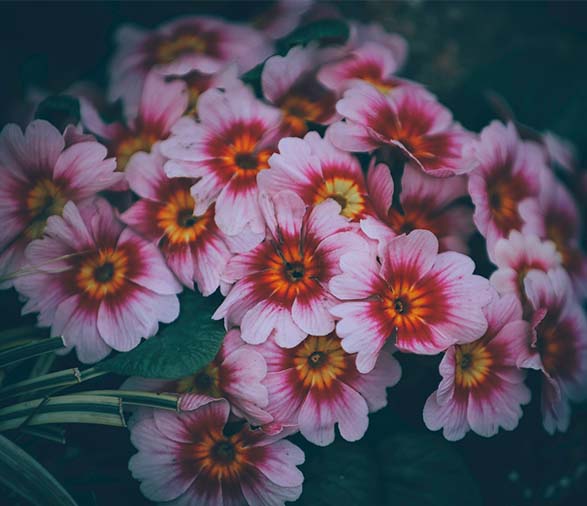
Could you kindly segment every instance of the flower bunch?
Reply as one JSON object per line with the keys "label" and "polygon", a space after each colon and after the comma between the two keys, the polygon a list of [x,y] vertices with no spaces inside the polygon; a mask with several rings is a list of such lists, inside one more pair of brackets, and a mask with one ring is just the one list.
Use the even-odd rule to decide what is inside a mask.
{"label": "flower bunch", "polygon": [[[38,325],[50,328],[83,363],[95,364],[111,353],[141,349],[142,339],[155,339],[160,325],[192,310],[177,299],[181,290],[195,290],[206,298],[218,291],[224,296],[211,317],[224,322],[226,333],[213,361],[180,378],[130,377],[122,389],[180,393],[184,413],[141,408],[132,415],[131,439],[138,451],[128,465],[147,499],[172,505],[205,504],[281,505],[301,495],[303,451],[285,438],[297,432],[319,447],[331,444],[337,430],[345,441],[359,441],[368,429],[369,415],[387,405],[387,389],[401,381],[401,354],[440,355],[440,384],[423,405],[424,424],[454,441],[471,431],[487,437],[516,427],[532,394],[525,382],[528,369],[540,371],[543,426],[549,433],[568,429],[571,401],[581,401],[587,391],[587,322],[582,305],[587,295],[587,259],[582,250],[580,208],[559,174],[559,166],[575,172],[572,152],[551,133],[534,140],[523,139],[513,123],[492,122],[477,135],[457,123],[448,109],[422,85],[399,76],[408,49],[405,40],[374,25],[346,24],[339,40],[310,40],[288,47],[286,33],[323,15],[307,2],[279,2],[280,10],[253,27],[197,16],[178,19],[148,31],[125,26],[118,30],[106,101],[122,101],[121,121],[106,123],[98,101],[79,93],[80,122],[61,131],[43,119],[32,120],[23,132],[13,124],[0,132],[0,277],[4,287],[14,286],[24,301],[23,313],[38,313]],[[492,271],[475,270],[486,256],[496,266]]]}

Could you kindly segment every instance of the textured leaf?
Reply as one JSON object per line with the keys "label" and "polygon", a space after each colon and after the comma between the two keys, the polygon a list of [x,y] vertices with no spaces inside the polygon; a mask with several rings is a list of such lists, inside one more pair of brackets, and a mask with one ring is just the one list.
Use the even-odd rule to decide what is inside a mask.
{"label": "textured leaf", "polygon": [[124,375],[169,379],[176,379],[193,373],[208,364],[216,355],[222,342],[225,332],[221,322],[211,320],[211,316],[219,303],[216,297],[205,298],[191,291],[185,291],[180,297],[181,311],[178,319],[161,330],[158,335],[150,338],[131,351],[116,356],[97,365],[97,368]]}

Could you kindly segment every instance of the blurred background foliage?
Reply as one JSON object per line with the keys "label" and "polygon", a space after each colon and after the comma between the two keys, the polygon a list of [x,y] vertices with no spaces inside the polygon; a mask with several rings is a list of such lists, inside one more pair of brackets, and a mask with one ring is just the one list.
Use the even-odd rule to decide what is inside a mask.
{"label": "blurred background foliage", "polygon": [[[537,400],[527,407],[519,428],[511,433],[503,432],[488,440],[470,434],[462,441],[452,445],[425,430],[420,416],[425,399],[439,382],[438,358],[401,356],[404,378],[389,394],[389,407],[371,417],[371,427],[361,443],[338,443],[321,450],[295,438],[307,452],[305,492],[300,505],[372,506],[391,504],[398,506],[521,505],[578,505],[587,495],[587,410],[585,405],[576,407],[572,425],[567,434],[550,437],[542,430]],[[407,38],[411,53],[403,75],[424,83],[452,109],[456,118],[467,127],[478,131],[497,115],[487,98],[488,91],[504,96],[519,120],[540,130],[549,129],[574,141],[584,155],[587,142],[587,64],[587,2],[542,1],[499,2],[373,1],[336,3],[345,15],[365,21],[377,21]],[[0,26],[2,74],[0,81],[0,125],[13,119],[30,87],[60,93],[76,80],[91,80],[103,86],[106,82],[106,63],[113,51],[113,33],[121,23],[132,22],[149,28],[181,14],[212,14],[240,21],[248,20],[268,7],[268,2],[189,1],[178,2],[0,2]],[[67,446],[18,434],[18,443],[37,458],[59,479],[82,506],[147,505],[126,467],[129,456],[134,452],[125,430],[104,427],[74,426],[67,428]],[[0,330],[21,324],[20,305],[14,291],[0,292]],[[0,489],[0,505],[18,506],[19,500]],[[58,358],[60,368],[76,365],[73,357]],[[121,381],[114,377],[100,382],[102,388],[114,387]]]}

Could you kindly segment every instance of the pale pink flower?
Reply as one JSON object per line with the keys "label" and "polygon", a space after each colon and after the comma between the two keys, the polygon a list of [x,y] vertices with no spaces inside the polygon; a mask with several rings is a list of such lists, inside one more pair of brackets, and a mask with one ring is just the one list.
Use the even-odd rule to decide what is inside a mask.
{"label": "pale pink flower", "polygon": [[[0,276],[10,275],[22,268],[25,262],[24,251],[31,240],[40,238],[43,234],[48,216],[61,214],[65,205],[69,201],[80,203],[119,181],[122,176],[114,173],[116,163],[114,159],[106,159],[107,153],[105,148],[91,137],[82,135],[73,127],[68,127],[63,135],[49,123],[43,120],[36,120],[29,124],[24,133],[14,124],[6,125],[0,133],[0,219],[3,225],[0,230]],[[12,286],[13,282],[9,280],[0,284],[4,287]]]}
{"label": "pale pink flower", "polygon": [[458,176],[442,179],[428,176],[411,164],[405,165],[401,181],[401,192],[399,196],[400,209],[393,204],[394,184],[388,165],[381,163],[377,164],[372,160],[367,177],[367,186],[372,204],[376,212],[375,216],[369,216],[361,221],[361,228],[370,238],[376,239],[383,248],[390,239],[403,233],[408,233],[416,229],[424,229],[433,232],[439,240],[440,251],[456,251],[464,253],[468,251],[467,241],[473,232],[472,212],[468,206],[459,203],[459,199],[467,194],[465,176]]}
{"label": "pale pink flower", "polygon": [[355,21],[350,21],[350,34],[346,46],[351,49],[357,49],[367,43],[375,43],[389,51],[398,67],[402,67],[407,58],[408,52],[408,44],[404,37],[396,33],[390,33],[384,30],[380,24],[372,22],[368,24]]}
{"label": "pale pink flower", "polygon": [[105,357],[111,350],[128,351],[138,345],[142,339],[156,334],[159,322],[169,323],[179,315],[179,303],[176,294],[181,291],[181,286],[167,267],[161,253],[152,245],[118,222],[110,205],[103,199],[79,209],[71,201],[63,208],[63,216],[52,216],[48,219],[44,238],[33,242],[27,247],[26,255],[32,274],[17,278],[15,285],[19,293],[28,299],[22,313],[39,312],[38,322],[39,326],[51,326],[51,335],[63,336],[66,346],[76,348],[78,358],[85,363],[95,362]]}
{"label": "pale pink flower", "polygon": [[328,310],[337,302],[328,289],[328,283],[333,275],[340,273],[339,264],[340,256],[345,252],[369,247],[367,243],[340,213],[340,206],[331,198],[308,210],[302,199],[293,192],[283,191],[274,196],[272,200],[263,193],[261,202],[268,230],[267,239],[250,252],[232,257],[223,276],[224,281],[235,284],[213,316],[214,320],[224,318],[227,326],[240,325],[244,342],[257,344],[265,341],[274,334],[278,345],[291,348],[297,345],[308,335],[326,335],[334,330],[334,318]]}
{"label": "pale pink flower", "polygon": [[302,20],[302,16],[312,8],[314,4],[314,0],[276,0],[265,9],[260,15],[255,18],[253,23],[255,27],[260,30],[270,38],[274,40],[283,37],[293,31]]}
{"label": "pale pink flower", "polygon": [[229,403],[223,399],[214,400],[208,397],[202,397],[198,405],[192,406],[193,410],[177,413],[161,410],[152,410],[142,414],[136,422],[131,425],[131,441],[139,451],[129,460],[129,468],[134,478],[141,482],[141,491],[150,500],[172,506],[204,505],[208,506],[239,505],[259,506],[264,505],[284,506],[285,502],[295,501],[301,495],[303,475],[296,467],[304,462],[304,453],[299,448],[283,438],[285,434],[268,435],[259,429],[253,431],[247,424],[237,432],[223,433],[230,411]]}
{"label": "pale pink flower", "polygon": [[345,351],[357,354],[357,369],[365,374],[373,369],[380,351],[388,340],[400,350],[423,354],[436,354],[455,344],[469,343],[481,337],[487,329],[487,322],[482,309],[490,300],[489,281],[472,273],[476,265],[469,257],[455,252],[438,253],[438,241],[432,232],[417,229],[409,234],[395,237],[379,252],[380,262],[371,253],[353,252],[342,256],[340,263],[342,274],[334,276],[330,282],[330,289],[335,296],[346,301],[331,308],[331,313],[340,319],[336,327],[337,333],[342,339],[342,346]]}
{"label": "pale pink flower", "polygon": [[273,339],[254,348],[264,356],[267,362],[268,372],[264,382],[269,392],[268,410],[273,416],[277,424],[299,427],[302,435],[314,444],[325,446],[334,441],[334,427],[337,423],[341,436],[348,441],[355,441],[363,437],[368,427],[368,413],[381,409],[387,405],[386,388],[395,385],[401,377],[401,367],[388,351],[381,353],[373,370],[367,374],[358,373],[355,364],[355,356],[344,351],[341,346],[341,339],[334,333],[324,336],[309,336],[294,348],[285,349],[277,345]]}
{"label": "pale pink flower", "polygon": [[444,438],[452,441],[462,439],[469,430],[485,437],[496,435],[500,427],[510,431],[516,428],[522,415],[521,405],[529,403],[531,396],[530,390],[524,384],[525,372],[517,368],[517,362],[527,344],[530,327],[522,318],[522,308],[520,302],[512,293],[501,298],[496,297],[484,310],[488,324],[485,336],[471,343],[453,346],[446,351],[439,368],[442,380],[437,390],[430,395],[424,407],[423,416],[426,426],[432,430],[443,429]]}
{"label": "pale pink flower", "polygon": [[327,131],[327,136],[335,146],[348,151],[369,152],[381,147],[388,146],[399,151],[408,161],[412,161],[425,172],[433,176],[444,177],[465,173],[469,168],[462,159],[463,144],[470,135],[453,121],[450,111],[444,107],[425,89],[414,86],[400,87],[385,95],[369,84],[362,82],[358,82],[345,92],[344,97],[337,102],[336,109],[345,119],[330,126]]}
{"label": "pale pink flower", "polygon": [[166,174],[171,177],[182,177],[199,178],[191,190],[195,203],[195,214],[202,214],[216,199],[216,222],[220,229],[228,235],[235,235],[241,232],[248,226],[256,233],[264,231],[264,225],[258,202],[257,174],[268,168],[268,160],[277,144],[281,115],[280,111],[257,100],[251,91],[243,85],[226,91],[210,89],[203,93],[198,102],[199,123],[188,117],[179,120],[174,127],[172,136],[161,144],[161,152],[171,160],[166,165]]}
{"label": "pale pink flower", "polygon": [[562,169],[566,172],[572,173],[576,171],[578,167],[578,156],[576,148],[570,141],[560,137],[554,133],[549,131],[545,131],[542,136],[542,142],[550,164]]}

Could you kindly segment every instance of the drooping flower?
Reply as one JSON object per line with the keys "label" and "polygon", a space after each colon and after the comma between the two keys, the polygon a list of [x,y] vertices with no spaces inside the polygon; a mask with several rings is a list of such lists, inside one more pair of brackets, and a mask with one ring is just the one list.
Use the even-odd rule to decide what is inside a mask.
{"label": "drooping flower", "polygon": [[265,378],[267,371],[266,363],[258,348],[247,345],[240,339],[240,333],[236,328],[226,334],[219,352],[211,363],[191,375],[174,381],[135,377],[130,378],[122,385],[120,389],[135,390],[142,390],[156,392],[176,392],[184,395],[185,401],[191,404],[194,395],[205,396],[213,398],[224,398],[229,401],[232,413],[237,417],[247,419],[251,424],[262,425],[271,422],[273,418],[266,410],[268,403],[268,394],[266,386],[261,383]]}
{"label": "drooping flower", "polygon": [[308,122],[326,125],[332,123],[337,118],[335,109],[336,95],[318,82],[316,78],[316,70],[322,59],[320,51],[312,46],[305,47],[295,46],[284,56],[277,55],[268,59],[264,65],[261,79],[263,94],[267,100],[283,111],[282,126],[282,135],[302,136],[308,131]]}
{"label": "drooping flower", "polygon": [[201,95],[198,104],[200,124],[189,118],[182,118],[173,128],[173,135],[161,145],[162,153],[172,160],[166,164],[166,174],[171,177],[181,177],[200,178],[190,191],[196,203],[195,214],[202,214],[216,198],[216,223],[222,231],[229,235],[235,235],[242,232],[248,224],[253,232],[264,232],[264,226],[258,203],[257,173],[268,168],[268,161],[277,143],[281,115],[279,110],[264,104],[255,98],[251,91],[243,85],[226,92],[216,89],[210,89]]}
{"label": "drooping flower", "polygon": [[428,174],[439,177],[445,177],[468,172],[468,167],[462,160],[463,145],[469,134],[453,121],[450,111],[437,102],[431,94],[422,88],[414,86],[401,87],[385,95],[369,84],[362,82],[358,82],[346,91],[342,99],[337,102],[336,110],[346,119],[333,124],[328,128],[327,135],[334,145],[347,151],[369,152],[380,147],[388,146],[396,149]]}
{"label": "drooping flower", "polygon": [[560,266],[561,258],[557,252],[554,243],[550,241],[541,241],[536,235],[528,235],[512,230],[507,239],[501,238],[496,243],[493,256],[497,269],[490,277],[490,281],[500,294],[512,293],[518,296],[521,301],[525,302],[524,285],[524,280],[528,272],[535,269],[545,272]]}
{"label": "drooping flower", "polygon": [[525,233],[543,236],[544,226],[537,199],[541,172],[547,170],[542,152],[538,146],[520,140],[513,124],[504,125],[495,120],[481,132],[479,140],[471,143],[467,148],[466,156],[474,166],[474,170],[469,174],[469,192],[475,207],[473,219],[479,231],[486,239],[488,252],[491,259],[497,240],[508,235],[511,230],[517,230]]}
{"label": "drooping flower", "polygon": [[86,363],[95,362],[105,357],[111,350],[127,351],[137,346],[142,338],[148,338],[158,331],[158,322],[170,323],[179,315],[179,303],[176,294],[181,291],[181,286],[168,269],[161,254],[157,248],[117,222],[110,205],[103,199],[78,209],[74,203],[68,201],[63,210],[63,216],[52,216],[48,219],[44,238],[33,242],[27,247],[26,256],[33,273],[16,279],[15,285],[20,294],[28,298],[22,313],[39,312],[38,325],[51,327],[52,335],[62,335],[68,348],[75,348],[79,359]]}
{"label": "drooping flower", "polygon": [[[82,122],[86,129],[99,136],[107,147],[110,154],[116,157],[118,171],[123,173],[135,154],[143,152],[149,154],[156,143],[168,137],[172,126],[186,111],[188,100],[185,83],[177,81],[167,81],[161,76],[153,72],[147,78],[141,95],[140,106],[136,115],[126,115],[125,124],[118,122],[105,124],[100,117],[96,109],[85,99],[80,100]],[[128,183],[125,181],[115,189],[122,190],[128,189]]]}
{"label": "drooping flower", "polygon": [[121,219],[148,240],[158,244],[170,268],[182,283],[190,288],[196,283],[203,295],[208,296],[219,287],[221,274],[235,251],[247,251],[264,239],[262,234],[242,234],[238,236],[228,237],[219,230],[214,220],[215,208],[213,203],[200,214],[194,214],[195,201],[189,191],[194,182],[191,178],[168,178],[165,173],[163,167],[166,160],[156,146],[151,154],[137,153],[129,163],[126,173],[130,188],[142,198],[121,215]]}
{"label": "drooping flower", "polygon": [[341,346],[341,340],[334,332],[325,336],[309,336],[294,348],[286,349],[280,347],[271,339],[256,348],[266,358],[268,370],[264,383],[269,391],[268,409],[278,424],[298,426],[303,436],[314,444],[324,446],[334,442],[334,427],[337,423],[342,437],[350,442],[362,438],[368,427],[368,413],[379,410],[387,405],[386,388],[395,385],[400,379],[401,369],[399,364],[387,350],[381,353],[373,370],[367,374],[358,373],[355,364],[355,356],[344,351]]}
{"label": "drooping flower", "polygon": [[315,205],[331,197],[340,204],[342,215],[354,221],[373,213],[360,163],[355,157],[335,147],[326,139],[322,139],[317,132],[308,132],[304,139],[290,138],[282,139],[279,143],[279,152],[271,156],[269,163],[271,170],[259,174],[258,179],[259,187],[271,195],[286,190],[291,190],[300,196],[307,205]]}
{"label": "drooping flower", "polygon": [[482,309],[489,301],[490,294],[488,280],[472,274],[475,264],[469,257],[455,252],[438,253],[438,240],[430,231],[416,230],[407,235],[400,235],[390,240],[386,248],[380,249],[381,264],[373,254],[351,253],[343,255],[340,262],[342,274],[334,276],[330,282],[330,291],[344,302],[331,308],[331,313],[341,319],[335,328],[342,339],[342,348],[349,353],[357,353],[357,369],[364,374],[371,371],[384,344],[390,340],[399,350],[423,354],[436,354],[452,345],[472,342],[483,335],[488,325]]}
{"label": "drooping flower", "polygon": [[213,316],[214,320],[224,318],[227,326],[240,325],[244,342],[256,344],[266,341],[273,334],[278,345],[291,348],[297,345],[308,335],[326,335],[334,330],[334,318],[328,310],[337,302],[327,287],[332,276],[339,273],[339,259],[344,252],[362,248],[368,248],[368,244],[340,213],[340,207],[334,200],[329,199],[308,210],[300,197],[289,191],[282,191],[271,199],[263,193],[261,202],[268,230],[267,239],[251,251],[232,258],[223,276],[224,281],[235,284]]}
{"label": "drooping flower", "polygon": [[128,25],[123,26],[116,32],[117,51],[110,65],[111,82],[108,96],[112,102],[122,98],[127,114],[135,114],[138,107],[137,94],[141,89],[148,73],[153,69],[158,73],[164,75],[182,75],[194,70],[209,73],[216,72],[229,63],[236,62],[241,72],[248,70],[271,54],[271,48],[263,35],[252,28],[209,17],[193,16],[178,19],[165,23],[154,30],[147,30]]}
{"label": "drooping flower", "polygon": [[178,414],[157,409],[143,414],[131,427],[131,441],[139,451],[129,460],[129,468],[134,478],[141,481],[141,491],[150,500],[176,506],[199,505],[213,506],[234,505],[267,505],[284,506],[285,501],[294,501],[301,495],[303,475],[296,467],[304,462],[304,454],[299,448],[283,438],[284,434],[270,436],[259,430],[253,430],[245,424],[238,432],[231,431],[229,436],[224,431],[231,408],[226,400],[203,397],[196,409]]}
{"label": "drooping flower", "polygon": [[534,311],[531,322],[534,328],[532,339],[527,342],[525,353],[518,362],[519,366],[540,370],[543,374],[541,400],[544,428],[551,434],[558,430],[566,431],[570,421],[570,410],[569,400],[579,402],[585,400],[587,393],[587,321],[582,308],[577,302],[569,278],[563,268],[551,269],[548,273],[535,270],[528,272],[524,282],[526,295]]}
{"label": "drooping flower", "polygon": [[424,229],[433,232],[439,241],[440,251],[456,251],[464,253],[468,252],[467,241],[473,231],[472,212],[469,207],[458,203],[458,199],[466,195],[466,180],[460,176],[443,179],[432,178],[410,164],[406,164],[401,182],[401,192],[399,196],[400,209],[393,205],[394,183],[388,166],[382,163],[377,165],[373,159],[367,175],[367,185],[376,216],[367,216],[361,223],[362,230],[370,237],[379,241],[383,248],[390,239],[403,233],[408,233],[416,229]]}
{"label": "drooping flower", "polygon": [[[0,231],[0,276],[9,275],[21,269],[25,263],[24,250],[31,240],[40,238],[43,234],[48,217],[61,214],[67,201],[79,203],[118,182],[122,176],[114,173],[116,163],[114,159],[106,159],[107,153],[105,148],[91,137],[82,135],[73,128],[68,128],[63,135],[47,121],[36,120],[29,124],[24,133],[14,124],[5,125],[0,134],[0,219],[3,224]],[[12,281],[8,280],[0,285],[4,287],[12,286]]]}
{"label": "drooping flower", "polygon": [[522,307],[519,301],[512,293],[501,298],[496,297],[484,310],[489,325],[485,335],[472,343],[453,346],[446,351],[439,368],[442,379],[438,389],[429,396],[424,407],[423,416],[426,426],[431,430],[443,429],[444,438],[452,441],[462,439],[469,430],[485,437],[496,435],[500,427],[506,430],[515,430],[522,415],[521,405],[530,402],[531,392],[524,384],[525,372],[517,368],[517,362],[527,344],[530,327],[522,318]]}

